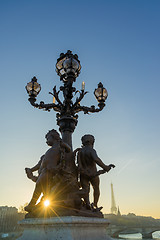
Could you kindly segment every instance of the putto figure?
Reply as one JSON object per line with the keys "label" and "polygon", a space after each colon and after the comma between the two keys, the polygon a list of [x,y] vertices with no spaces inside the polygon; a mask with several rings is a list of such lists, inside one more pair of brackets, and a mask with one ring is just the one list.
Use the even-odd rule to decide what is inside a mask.
{"label": "putto figure", "polygon": [[[112,164],[106,166],[98,156],[95,149],[93,148],[95,139],[94,140],[94,136],[90,135],[85,135],[81,138],[82,142],[82,147],[80,151],[78,153],[77,160],[78,164],[78,168],[80,175],[80,183],[82,188],[85,192],[84,202],[89,210],[91,207],[89,199],[90,184],[90,182],[92,186],[94,191],[93,193],[94,195],[94,199],[93,206],[98,209],[97,205],[99,198],[100,194],[99,185],[100,184],[99,175],[103,173],[108,172],[113,168],[116,166]],[[100,166],[104,170],[97,171],[97,169],[96,164]]]}
{"label": "putto figure", "polygon": [[[36,184],[30,203],[24,208],[28,213],[25,217],[35,217],[46,216],[51,217],[57,214],[66,216],[70,215],[74,216],[99,217],[103,217],[101,210],[97,205],[100,193],[99,188],[99,175],[106,172],[109,172],[112,167],[116,167],[112,164],[106,166],[99,157],[93,147],[94,143],[94,137],[91,135],[84,135],[82,138],[82,148],[78,148],[72,152],[70,146],[61,140],[59,133],[53,129],[46,134],[46,143],[50,147],[44,155],[42,155],[38,163],[33,168],[25,168],[26,173],[28,178],[37,183]],[[94,203],[91,205],[89,199],[90,183],[94,190]],[[44,202],[46,199],[50,199],[50,206],[46,213],[44,206]],[[97,171],[96,164],[100,166],[104,170]],[[78,165],[75,164],[75,156],[78,151],[77,160]],[[43,196],[37,205],[37,201],[40,197],[42,193]],[[32,173],[38,170],[38,176],[36,176]]]}
{"label": "putto figure", "polygon": [[[46,137],[46,143],[51,147],[41,158],[37,165],[36,165],[32,168],[26,168],[26,173],[28,177],[29,178],[36,182],[35,190],[34,190],[32,198],[29,204],[25,208],[26,212],[31,212],[35,205],[41,194],[42,192],[44,197],[48,195],[50,191],[53,186],[53,177],[57,172],[59,168],[62,168],[64,155],[65,152],[70,152],[71,150],[70,146],[62,141],[60,137],[58,132],[53,129],[47,133],[45,137]],[[34,176],[32,172],[36,171],[37,169],[39,173],[38,177]]]}

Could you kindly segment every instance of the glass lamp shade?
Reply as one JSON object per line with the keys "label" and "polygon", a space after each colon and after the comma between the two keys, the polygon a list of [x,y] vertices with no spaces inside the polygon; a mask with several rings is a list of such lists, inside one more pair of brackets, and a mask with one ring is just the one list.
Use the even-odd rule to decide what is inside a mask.
{"label": "glass lamp shade", "polygon": [[32,95],[37,96],[41,90],[41,86],[40,85],[37,81],[36,77],[33,77],[31,81],[32,82],[29,82],[26,86],[27,93],[28,93],[30,97]]}
{"label": "glass lamp shade", "polygon": [[108,93],[106,89],[104,88],[102,83],[101,82],[98,84],[98,88],[96,90],[95,88],[94,94],[96,98],[98,101],[99,102],[105,102],[106,98],[107,100],[108,94]]}
{"label": "glass lamp shade", "polygon": [[75,77],[75,78],[78,77],[79,74],[81,69],[80,61],[78,60],[78,56],[75,54],[74,56],[71,51],[69,51],[65,54],[61,54],[59,59],[57,61],[56,67],[56,71],[59,76],[63,78],[64,81],[68,81],[67,80],[68,75],[71,75]]}
{"label": "glass lamp shade", "polygon": [[59,76],[63,76],[65,73],[65,72],[63,68],[63,63],[66,59],[66,57],[62,58],[61,60],[57,61],[56,67],[56,71]]}

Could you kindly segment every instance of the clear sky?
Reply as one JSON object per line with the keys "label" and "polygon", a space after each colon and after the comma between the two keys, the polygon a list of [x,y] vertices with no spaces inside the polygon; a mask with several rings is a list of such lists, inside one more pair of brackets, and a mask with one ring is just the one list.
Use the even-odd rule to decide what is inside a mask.
{"label": "clear sky", "polygon": [[47,93],[52,90],[54,85],[60,86],[60,82],[55,70],[56,61],[61,52],[65,52],[69,49],[78,54],[82,67],[81,73],[74,86],[81,89],[81,82],[85,81],[88,94],[82,103],[89,106],[97,103],[93,94],[98,82],[102,82],[108,91],[109,95],[105,109],[101,112],[89,115],[79,114],[79,122],[73,136],[74,148],[81,146],[81,136],[88,132],[96,137],[95,148],[100,158],[107,164],[112,163],[116,165],[115,169],[101,177],[101,195],[99,205],[104,207],[102,212],[109,213],[111,205],[111,195],[110,184],[113,183],[116,203],[122,214],[132,213],[160,218],[160,101],[160,0],[83,0],[79,1],[29,0],[25,1],[17,0],[0,0],[0,79],[1,83],[0,92],[1,113],[0,124],[0,205],[19,206],[29,201],[34,188],[34,183],[27,178],[24,172],[24,167],[31,167],[38,162],[40,156],[48,149],[44,136],[49,129],[57,129],[55,112],[47,112],[33,108],[27,100],[28,97],[24,87],[31,79],[35,75],[42,86],[42,90],[38,97],[38,101],[52,102],[52,96]]}

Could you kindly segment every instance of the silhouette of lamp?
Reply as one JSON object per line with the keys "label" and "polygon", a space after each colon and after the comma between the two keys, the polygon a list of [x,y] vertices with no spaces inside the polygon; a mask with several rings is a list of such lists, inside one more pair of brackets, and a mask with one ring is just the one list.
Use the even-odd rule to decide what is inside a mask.
{"label": "silhouette of lamp", "polygon": [[107,100],[108,94],[108,93],[106,89],[104,88],[102,83],[101,82],[98,84],[98,88],[96,90],[95,88],[94,94],[96,98],[99,103],[104,102],[105,102],[106,98]]}
{"label": "silhouette of lamp", "polygon": [[32,82],[27,83],[26,87],[27,93],[28,93],[30,97],[32,97],[36,98],[39,93],[41,90],[41,85],[37,82],[37,78],[34,76],[31,81]]}
{"label": "silhouette of lamp", "polygon": [[80,73],[81,67],[79,59],[78,61],[78,56],[77,54],[73,55],[71,51],[69,49],[66,54],[62,53],[60,54],[60,58],[57,59],[56,67],[56,71],[59,76],[60,76],[60,80],[66,82],[71,78],[72,78],[74,82]]}
{"label": "silhouette of lamp", "polygon": [[[52,109],[57,112],[56,116],[57,120],[57,124],[62,135],[63,141],[67,143],[72,147],[72,135],[78,122],[78,112],[84,112],[84,114],[93,113],[102,111],[105,106],[105,101],[108,95],[107,90],[103,86],[101,82],[98,84],[98,88],[94,89],[94,94],[98,102],[98,108],[93,105],[89,107],[87,106],[81,105],[81,101],[88,92],[85,91],[85,84],[83,81],[81,90],[77,90],[73,85],[80,73],[81,69],[81,65],[77,54],[72,54],[72,51],[69,50],[65,53],[61,53],[59,58],[57,60],[56,67],[56,71],[62,82],[63,80],[63,85],[59,88],[58,92],[55,85],[53,89],[53,93],[49,92],[53,97],[54,101],[47,104],[42,101],[39,103],[36,102],[36,98],[39,93],[41,89],[40,85],[37,81],[37,77],[33,77],[31,81],[27,84],[26,89],[29,96],[29,101],[33,107],[47,111],[49,111]],[[61,99],[63,95],[63,101]],[[75,95],[77,96],[75,99]]]}

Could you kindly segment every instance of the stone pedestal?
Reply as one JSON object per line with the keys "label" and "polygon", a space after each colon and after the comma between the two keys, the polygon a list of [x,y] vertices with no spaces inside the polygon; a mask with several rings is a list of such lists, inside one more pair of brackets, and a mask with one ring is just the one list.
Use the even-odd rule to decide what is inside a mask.
{"label": "stone pedestal", "polygon": [[20,240],[108,240],[111,238],[106,235],[106,229],[109,225],[109,221],[106,219],[97,218],[81,217],[72,216],[69,216],[65,217],[57,217],[44,219],[36,218],[25,219],[19,222],[19,223],[24,229],[23,235],[19,238],[17,239]]}

